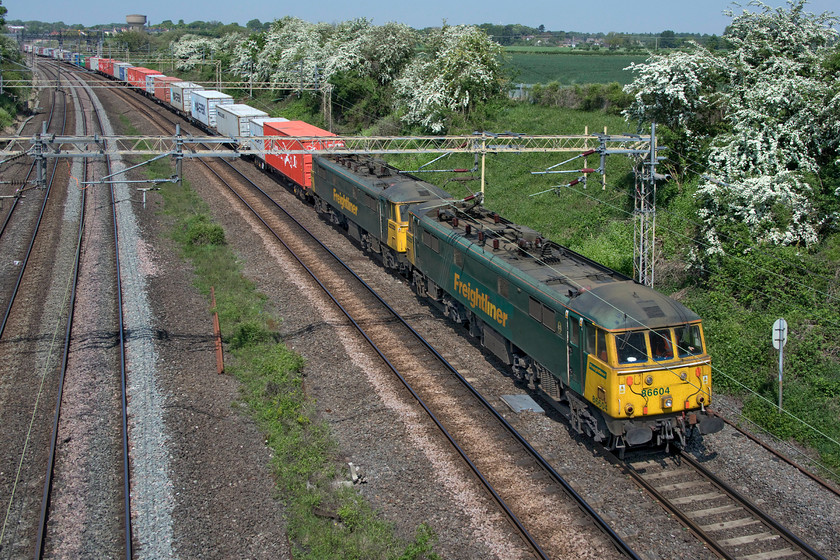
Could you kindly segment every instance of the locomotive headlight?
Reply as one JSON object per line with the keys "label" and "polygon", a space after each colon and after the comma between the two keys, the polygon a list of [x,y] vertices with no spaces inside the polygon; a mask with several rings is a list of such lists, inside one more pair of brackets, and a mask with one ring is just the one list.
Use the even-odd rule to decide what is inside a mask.
{"label": "locomotive headlight", "polygon": [[648,385],[652,385],[653,381],[653,377],[651,375],[647,375],[645,379],[645,383]]}
{"label": "locomotive headlight", "polygon": [[661,408],[665,409],[674,407],[673,406],[673,398],[669,395],[663,395],[661,399]]}
{"label": "locomotive headlight", "polygon": [[625,406],[625,413],[629,416],[633,416],[635,410],[633,405],[629,403]]}

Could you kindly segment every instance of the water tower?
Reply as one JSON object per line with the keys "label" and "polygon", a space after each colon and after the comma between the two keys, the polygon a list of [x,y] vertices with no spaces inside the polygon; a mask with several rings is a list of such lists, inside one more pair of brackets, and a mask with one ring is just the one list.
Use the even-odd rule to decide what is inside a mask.
{"label": "water tower", "polygon": [[126,22],[130,29],[137,31],[142,31],[145,27],[148,18],[144,15],[139,15],[136,14],[132,15],[126,15]]}

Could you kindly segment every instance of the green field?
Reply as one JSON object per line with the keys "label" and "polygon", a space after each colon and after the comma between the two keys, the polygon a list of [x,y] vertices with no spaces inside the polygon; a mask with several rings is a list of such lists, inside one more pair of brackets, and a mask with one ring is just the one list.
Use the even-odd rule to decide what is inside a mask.
{"label": "green field", "polygon": [[506,66],[512,76],[513,82],[526,84],[558,82],[562,85],[617,82],[623,85],[632,81],[632,73],[623,69],[635,62],[643,62],[648,58],[647,54],[636,55],[605,53],[572,54],[567,52],[524,52],[512,50],[506,50],[507,61]]}

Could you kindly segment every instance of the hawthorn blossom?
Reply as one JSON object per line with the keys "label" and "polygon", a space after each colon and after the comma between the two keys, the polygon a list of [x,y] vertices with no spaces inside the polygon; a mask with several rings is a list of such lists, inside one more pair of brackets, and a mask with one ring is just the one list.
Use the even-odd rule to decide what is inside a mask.
{"label": "hawthorn blossom", "polygon": [[840,101],[835,78],[822,70],[837,38],[837,18],[829,14],[815,15],[804,12],[805,0],[790,0],[788,9],[774,9],[756,0],[748,5],[758,10],[735,16],[724,37],[733,48],[712,53],[695,44],[691,51],[653,56],[645,63],[630,66],[638,77],[624,89],[635,96],[633,105],[625,112],[626,119],[655,120],[682,134],[687,143],[704,154],[706,166],[716,178],[701,184],[697,194],[707,231],[701,233],[710,255],[719,250],[719,229],[729,223],[744,223],[759,241],[783,245],[816,243],[818,230],[829,219],[815,210],[813,188],[809,181],[818,174],[827,157],[837,158],[840,141]]}

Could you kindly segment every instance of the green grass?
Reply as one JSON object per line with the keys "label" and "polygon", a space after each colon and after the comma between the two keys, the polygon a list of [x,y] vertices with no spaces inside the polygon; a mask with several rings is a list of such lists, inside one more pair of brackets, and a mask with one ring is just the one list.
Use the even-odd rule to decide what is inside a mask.
{"label": "green grass", "polygon": [[[406,542],[395,537],[393,526],[382,520],[367,502],[351,487],[336,485],[337,480],[346,479],[345,467],[336,454],[337,446],[326,423],[317,414],[314,403],[304,392],[302,372],[304,362],[301,356],[289,350],[279,339],[277,327],[281,320],[269,311],[266,298],[242,272],[236,255],[226,243],[223,229],[211,219],[206,203],[185,183],[181,185],[168,185],[162,189],[165,213],[171,224],[170,234],[180,247],[181,255],[193,265],[196,288],[209,299],[210,287],[214,287],[220,322],[227,353],[226,371],[241,381],[242,397],[273,451],[272,465],[280,498],[286,509],[289,536],[294,548],[294,557],[299,560],[388,559],[407,560],[438,557],[432,550],[437,536],[425,525],[418,526],[414,541]],[[154,162],[145,168],[148,177],[170,177],[172,164],[166,159]],[[122,124],[133,131],[123,116]]]}
{"label": "green grass", "polygon": [[634,62],[642,62],[647,59],[647,54],[575,54],[560,52],[552,52],[514,51],[507,53],[506,69],[513,75],[513,82],[531,84],[557,82],[562,85],[617,82],[624,85],[633,80],[632,72],[623,70]]}

